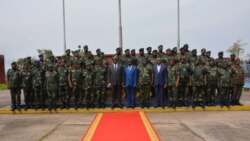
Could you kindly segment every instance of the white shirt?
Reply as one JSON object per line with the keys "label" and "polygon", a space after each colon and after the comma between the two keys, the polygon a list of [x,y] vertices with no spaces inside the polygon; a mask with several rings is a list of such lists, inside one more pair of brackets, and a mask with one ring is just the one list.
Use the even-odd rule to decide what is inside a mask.
{"label": "white shirt", "polygon": [[157,65],[157,70],[159,74],[161,67],[161,65]]}
{"label": "white shirt", "polygon": [[116,70],[118,68],[118,64],[114,64],[114,69]]}

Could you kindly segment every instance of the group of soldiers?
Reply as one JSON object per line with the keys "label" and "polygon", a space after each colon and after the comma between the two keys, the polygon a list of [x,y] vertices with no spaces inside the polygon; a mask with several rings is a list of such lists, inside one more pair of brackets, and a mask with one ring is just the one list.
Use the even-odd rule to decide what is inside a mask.
{"label": "group of soldiers", "polygon": [[[162,44],[158,46],[158,50],[154,50],[150,47],[146,48],[147,53],[144,53],[144,48],[139,49],[138,55],[134,50],[125,49],[124,54],[121,48],[117,48],[114,56],[125,69],[131,62],[138,69],[138,81],[137,88],[140,94],[141,108],[150,107],[151,98],[154,94],[152,83],[152,70],[153,66],[157,60],[167,65],[168,81],[167,79],[166,98],[168,101],[168,106],[175,108],[177,106],[190,106],[187,101],[192,98],[192,106],[206,106],[215,105],[215,97],[220,95],[221,106],[238,105],[242,105],[239,101],[244,83],[244,72],[240,65],[240,60],[236,58],[233,53],[229,59],[223,58],[223,52],[219,52],[217,60],[211,57],[211,52],[204,49],[201,50],[201,55],[197,55],[197,49],[190,51],[188,45],[186,44],[180,49],[180,53],[177,52],[177,48],[167,49],[164,53]],[[11,63],[12,68],[7,71],[7,84],[11,94],[12,110],[21,109],[21,88],[23,90],[25,105],[25,110],[30,108],[39,109],[44,109],[48,107],[49,110],[56,109],[59,102],[62,109],[70,107],[70,103],[73,102],[75,108],[106,108],[107,86],[107,81],[108,67],[110,63],[105,57],[104,53],[99,49],[96,50],[96,55],[92,54],[87,45],[84,45],[83,50],[79,49],[74,51],[66,50],[65,54],[57,58],[51,55],[45,59],[43,54],[39,54],[39,60],[33,60],[28,56],[23,64],[19,68],[16,62]]]}

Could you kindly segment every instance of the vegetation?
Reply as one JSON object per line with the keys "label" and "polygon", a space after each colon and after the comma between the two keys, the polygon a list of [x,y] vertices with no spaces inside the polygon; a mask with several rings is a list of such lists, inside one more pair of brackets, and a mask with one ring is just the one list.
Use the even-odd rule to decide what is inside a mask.
{"label": "vegetation", "polygon": [[6,90],[7,89],[7,85],[5,84],[0,84],[0,90]]}

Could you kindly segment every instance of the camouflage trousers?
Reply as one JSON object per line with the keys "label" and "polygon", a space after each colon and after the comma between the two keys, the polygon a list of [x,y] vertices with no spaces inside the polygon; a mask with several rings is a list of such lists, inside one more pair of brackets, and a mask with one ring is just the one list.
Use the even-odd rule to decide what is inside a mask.
{"label": "camouflage trousers", "polygon": [[57,89],[53,88],[55,89],[47,89],[47,92],[49,104],[50,108],[55,108],[56,104],[57,104],[56,99],[57,101]]}
{"label": "camouflage trousers", "polygon": [[96,86],[94,92],[95,90],[95,96],[94,94],[95,99],[94,99],[97,103],[98,105],[103,104],[105,103],[106,99],[106,95],[105,90],[106,92],[105,86]]}
{"label": "camouflage trousers", "polygon": [[139,92],[140,90],[141,103],[144,104],[149,104],[150,103],[150,99],[151,85],[140,85],[140,89]]}
{"label": "camouflage trousers", "polygon": [[59,92],[60,100],[63,105],[64,106],[68,106],[70,102],[70,96],[68,86],[59,86]]}
{"label": "camouflage trousers", "polygon": [[82,93],[81,87],[76,87],[76,86],[72,88],[72,93],[74,97],[74,104],[80,106],[80,97]]}
{"label": "camouflage trousers", "polygon": [[237,84],[233,86],[233,89],[232,100],[240,100],[240,98],[242,94],[243,85],[239,84],[238,86]]}
{"label": "camouflage trousers", "polygon": [[95,96],[94,98],[93,92],[91,88],[85,88],[84,90],[85,100],[85,104],[86,102],[87,106],[92,105],[94,104]]}
{"label": "camouflage trousers", "polygon": [[12,108],[14,108],[19,107],[21,103],[21,99],[20,88],[16,88],[12,87],[10,89],[11,98]]}
{"label": "camouflage trousers", "polygon": [[214,102],[216,93],[216,85],[210,85],[212,84],[208,85],[207,84],[207,89],[206,90],[207,94],[206,97],[206,101],[210,103],[213,102]]}
{"label": "camouflage trousers", "polygon": [[204,87],[202,86],[193,86],[193,93],[192,98],[194,102],[202,102],[204,98]]}
{"label": "camouflage trousers", "polygon": [[177,102],[178,97],[177,88],[174,86],[168,86],[168,87],[167,91],[168,89],[168,94],[169,102]]}
{"label": "camouflage trousers", "polygon": [[230,87],[220,87],[221,97],[221,102],[228,102],[230,97]]}
{"label": "camouflage trousers", "polygon": [[34,89],[34,101],[35,105],[40,105],[38,106],[45,105],[45,96],[43,92],[43,87],[39,86],[35,86]]}
{"label": "camouflage trousers", "polygon": [[187,82],[185,83],[180,83],[178,89],[178,99],[180,102],[183,101],[187,101],[188,99],[188,83]]}
{"label": "camouflage trousers", "polygon": [[24,98],[24,99],[26,106],[33,106],[34,97],[33,93],[33,89],[31,88],[23,88]]}

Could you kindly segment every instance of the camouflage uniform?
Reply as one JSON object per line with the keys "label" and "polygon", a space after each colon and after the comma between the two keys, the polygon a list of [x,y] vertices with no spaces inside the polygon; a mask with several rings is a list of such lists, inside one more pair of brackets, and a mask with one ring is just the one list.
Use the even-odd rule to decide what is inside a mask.
{"label": "camouflage uniform", "polygon": [[143,108],[144,106],[149,107],[150,105],[150,96],[152,80],[152,69],[149,69],[146,65],[142,65],[139,69],[139,82],[138,80],[139,84],[141,100],[141,107]]}
{"label": "camouflage uniform", "polygon": [[223,105],[229,106],[230,89],[232,83],[231,79],[232,75],[232,74],[233,73],[226,68],[222,68],[224,69],[220,69],[219,72],[220,77],[219,86],[221,94],[221,106],[225,106]]}
{"label": "camouflage uniform", "polygon": [[242,92],[242,91],[244,84],[244,71],[242,67],[240,66],[234,65],[233,68],[233,75],[232,79],[233,85],[233,91],[232,100],[233,104],[242,105],[239,102]]}
{"label": "camouflage uniform", "polygon": [[[33,80],[32,78],[34,92],[34,96],[36,105],[36,108],[41,108],[39,107],[45,108],[45,103],[44,86],[45,73],[44,71],[41,67],[37,68],[38,67],[34,68],[33,72],[32,76],[33,74]],[[39,65],[41,65],[40,63]]]}
{"label": "camouflage uniform", "polygon": [[68,86],[68,69],[65,67],[59,67],[58,71],[59,83],[58,82],[59,86],[59,94],[62,105],[61,109],[62,108],[69,107],[70,100],[70,96]]}
{"label": "camouflage uniform", "polygon": [[184,63],[179,63],[178,68],[178,72],[177,70],[180,79],[179,82],[178,93],[178,97],[180,106],[185,105],[183,106],[187,106],[188,94],[188,83],[190,72],[190,68],[188,64]]}
{"label": "camouflage uniform", "polygon": [[206,98],[208,105],[214,105],[215,96],[216,94],[216,90],[218,83],[218,76],[219,78],[218,72],[218,68],[214,66],[208,65],[210,66],[206,67],[206,71],[207,83],[207,96]]}
{"label": "camouflage uniform", "polygon": [[91,64],[89,63],[85,64],[87,65],[87,69],[83,72],[83,88],[85,100],[86,106],[87,109],[93,107],[94,107],[94,102],[95,98],[93,94],[93,90],[94,78],[94,72],[92,71]]}
{"label": "camouflage uniform", "polygon": [[[53,107],[55,110],[56,106],[57,95],[58,89],[58,73],[53,70],[51,71],[47,71],[45,76],[46,82],[46,88],[48,96],[49,102],[49,109],[50,111]],[[49,70],[51,68],[53,68],[53,66],[54,65],[50,64],[48,66]]]}
{"label": "camouflage uniform", "polygon": [[197,64],[191,67],[191,74],[193,91],[192,97],[194,104],[193,106],[195,106],[199,104],[200,106],[204,106],[204,90],[205,74],[205,68],[200,65]]}
{"label": "camouflage uniform", "polygon": [[78,108],[80,106],[80,102],[79,100],[82,93],[82,73],[81,68],[80,70],[78,66],[76,67],[70,70],[72,71],[69,72],[70,80],[71,78],[70,82],[71,80],[72,93],[74,97],[74,102],[75,108]]}
{"label": "camouflage uniform", "polygon": [[[105,90],[106,86],[105,85],[105,81],[106,69],[103,67],[99,65],[97,65],[96,67],[95,65],[94,74],[94,89],[97,103],[99,108],[104,108],[105,106],[106,95]],[[100,61],[102,60],[97,60]]]}
{"label": "camouflage uniform", "polygon": [[173,66],[169,65],[167,69],[168,69],[168,94],[169,101],[171,106],[175,107],[177,103],[178,95],[177,89],[178,90],[176,86],[177,81],[177,77],[179,77],[178,74],[177,66]]}
{"label": "camouflage uniform", "polygon": [[21,73],[18,69],[16,70],[10,69],[7,71],[7,75],[8,83],[9,87],[11,96],[12,109],[20,108],[21,100],[20,92],[21,86]]}
{"label": "camouflage uniform", "polygon": [[22,84],[24,96],[25,104],[26,104],[26,108],[33,108],[33,101],[34,101],[32,85],[32,72],[29,70],[25,70],[23,71],[22,72]]}

